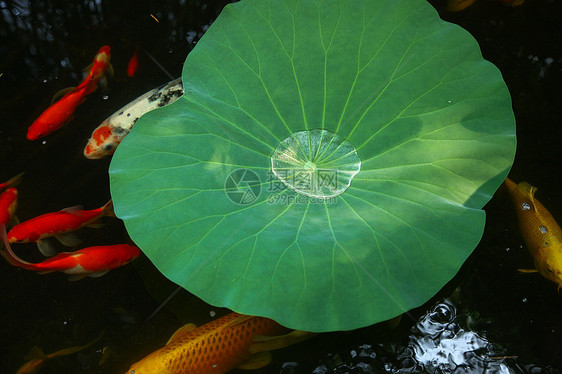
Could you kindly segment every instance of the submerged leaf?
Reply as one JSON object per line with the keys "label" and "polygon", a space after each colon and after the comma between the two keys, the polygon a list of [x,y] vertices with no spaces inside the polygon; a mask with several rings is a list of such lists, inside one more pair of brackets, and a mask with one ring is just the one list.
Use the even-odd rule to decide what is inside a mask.
{"label": "submerged leaf", "polygon": [[310,331],[354,329],[391,318],[427,301],[455,274],[481,238],[486,216],[481,209],[508,173],[515,153],[515,127],[509,94],[498,70],[482,58],[476,42],[467,32],[438,18],[436,11],[424,0],[244,0],[227,6],[187,58],[183,72],[184,96],[174,103],[143,116],[117,150],[110,167],[112,196],[117,216],[124,220],[129,234],[165,276],[211,304],[227,307],[241,313],[270,317],[291,328]]}

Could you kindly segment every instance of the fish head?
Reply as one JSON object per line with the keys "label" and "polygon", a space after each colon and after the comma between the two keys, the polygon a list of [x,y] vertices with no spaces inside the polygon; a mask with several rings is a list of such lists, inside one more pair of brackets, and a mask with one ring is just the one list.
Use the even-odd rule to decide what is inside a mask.
{"label": "fish head", "polygon": [[52,132],[50,126],[49,126],[39,119],[32,123],[32,124],[28,129],[27,135],[26,136],[28,140],[33,141],[44,137],[48,135]]}
{"label": "fish head", "polygon": [[169,374],[170,372],[168,368],[166,367],[164,357],[160,353],[160,349],[147,356],[143,359],[132,365],[129,369],[125,374]]}
{"label": "fish head", "polygon": [[562,247],[556,250],[551,250],[555,248],[551,248],[548,254],[541,259],[543,261],[536,261],[536,265],[538,270],[542,276],[552,281],[558,285],[558,289],[562,288]]}
{"label": "fish head", "polygon": [[114,132],[112,126],[104,121],[99,127],[95,129],[84,150],[84,157],[91,159],[97,159],[108,156],[114,153],[117,146],[120,142],[119,137]]}

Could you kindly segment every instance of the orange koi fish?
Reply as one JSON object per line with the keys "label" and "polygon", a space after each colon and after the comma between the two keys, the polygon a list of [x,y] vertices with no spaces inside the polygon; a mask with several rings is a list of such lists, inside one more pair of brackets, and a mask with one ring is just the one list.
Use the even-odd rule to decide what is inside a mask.
{"label": "orange koi fish", "polygon": [[126,374],[223,374],[236,367],[246,369],[257,369],[268,365],[271,359],[270,350],[282,348],[309,338],[313,333],[295,331],[277,336],[271,336],[289,331],[271,319],[231,313],[223,317],[197,328],[194,324],[186,324],[175,332],[164,347],[155,351],[130,367]]}
{"label": "orange koi fish", "polygon": [[82,85],[87,85],[86,94],[87,95],[95,91],[98,87],[98,83],[104,79],[103,82],[105,82],[106,70],[111,75],[113,75],[113,68],[110,63],[111,53],[110,46],[106,45],[99,49],[92,63],[83,70],[88,71],[87,75],[81,84]]}
{"label": "orange koi fish", "polygon": [[140,47],[140,43],[136,43],[136,47],[130,60],[129,61],[127,68],[127,74],[129,77],[133,77],[135,75],[138,68],[138,55]]}
{"label": "orange koi fish", "polygon": [[101,339],[104,333],[103,330],[95,339],[85,345],[66,348],[50,354],[45,354],[41,349],[37,347],[33,347],[29,353],[24,358],[30,360],[20,367],[16,373],[17,374],[33,374],[38,372],[42,368],[46,361],[59,357],[66,356],[78,352],[87,348],[91,346]]}
{"label": "orange koi fish", "polygon": [[84,84],[72,90],[64,95],[61,99],[50,106],[34,121],[28,129],[27,135],[27,139],[32,141],[46,136],[57,130],[67,123],[71,120],[76,109],[83,101],[84,103],[87,90],[87,85]]}
{"label": "orange koi fish", "polygon": [[35,271],[44,274],[54,272],[62,272],[70,275],[69,280],[78,280],[87,276],[92,277],[98,277],[104,275],[110,270],[120,267],[129,263],[138,257],[140,253],[139,248],[133,245],[124,244],[88,247],[74,252],[62,252],[40,263],[29,263],[19,258],[13,251],[6,235],[5,226],[1,227],[5,250],[0,250],[0,254],[12,265],[27,270]]}
{"label": "orange koi fish", "polygon": [[538,272],[544,277],[554,282],[558,285],[558,291],[562,286],[562,230],[549,212],[534,196],[537,188],[532,186],[525,182],[516,184],[506,177],[504,184],[508,191],[515,207],[521,234],[526,245],[533,258],[536,269],[528,270],[519,269],[522,272]]}
{"label": "orange koi fish", "polygon": [[31,219],[14,226],[7,235],[7,240],[11,243],[17,243],[36,242],[41,253],[48,256],[54,254],[44,239],[54,236],[63,244],[71,246],[77,244],[76,241],[64,235],[86,226],[95,227],[99,227],[97,221],[104,216],[113,215],[113,205],[111,200],[103,206],[99,208],[91,210],[81,210],[75,207],[61,210],[57,212],[47,213]]}

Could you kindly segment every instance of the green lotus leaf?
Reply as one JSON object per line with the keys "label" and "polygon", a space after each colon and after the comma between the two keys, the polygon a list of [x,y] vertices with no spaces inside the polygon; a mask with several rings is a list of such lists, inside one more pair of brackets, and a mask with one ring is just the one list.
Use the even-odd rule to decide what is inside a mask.
{"label": "green lotus leaf", "polygon": [[388,319],[426,302],[454,275],[479,242],[485,222],[483,207],[508,173],[515,154],[515,127],[509,94],[498,70],[482,58],[476,41],[462,28],[442,21],[426,0],[244,0],[227,6],[187,58],[183,70],[184,96],[175,103],[145,114],[117,150],[110,167],[111,189],[117,215],[124,220],[130,236],[165,276],[207,302],[243,313],[270,317],[291,328],[313,331],[350,330]]}

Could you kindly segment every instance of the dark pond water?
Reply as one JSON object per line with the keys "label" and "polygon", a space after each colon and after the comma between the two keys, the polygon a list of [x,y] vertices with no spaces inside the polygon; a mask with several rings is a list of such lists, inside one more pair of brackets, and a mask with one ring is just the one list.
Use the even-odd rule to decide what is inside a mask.
{"label": "dark pond water", "polygon": [[[0,0],[0,181],[25,171],[25,177],[19,188],[20,199],[17,214],[21,220],[79,204],[89,209],[103,205],[109,198],[107,167],[110,160],[86,160],[81,153],[91,131],[106,117],[141,94],[170,80],[166,73],[141,51],[138,75],[130,79],[124,72],[137,42],[173,76],[179,76],[185,57],[228,1],[123,1],[83,0],[72,1]],[[302,344],[274,353],[274,362],[257,373],[473,373],[557,373],[562,367],[562,296],[557,293],[555,285],[536,274],[519,274],[516,269],[532,267],[532,261],[520,238],[509,202],[500,192],[486,207],[488,220],[483,240],[458,274],[443,290],[425,305],[405,315],[396,330],[375,326],[351,332],[324,334]],[[103,340],[85,351],[47,363],[42,373],[122,373],[134,362],[161,346],[183,322],[203,323],[226,311],[212,307],[183,292],[175,296],[169,306],[184,305],[181,321],[168,307],[150,316],[176,287],[157,274],[144,257],[100,278],[69,283],[62,274],[38,275],[0,262],[0,373],[14,373],[24,361],[25,354],[35,345],[49,353],[70,346],[84,344],[105,329]],[[463,26],[478,40],[484,56],[499,67],[510,90],[517,122],[518,150],[510,177],[515,181],[526,180],[539,188],[538,197],[554,216],[562,220],[561,167],[562,103],[562,3],[558,0],[527,0],[524,5],[514,8],[493,0],[480,0],[464,12],[451,14],[444,12],[444,1],[431,1],[445,19]],[[97,91],[76,111],[75,120],[43,141],[30,142],[24,138],[29,124],[47,107],[53,94],[62,88],[76,85],[97,50],[106,43],[111,46],[115,75],[105,92]],[[118,220],[107,219],[103,229],[85,229],[79,233],[86,246],[126,242],[127,236]],[[17,251],[28,261],[41,261],[33,245],[21,245]],[[150,295],[141,275],[145,278],[157,300]],[[103,350],[106,361],[100,365]]]}

